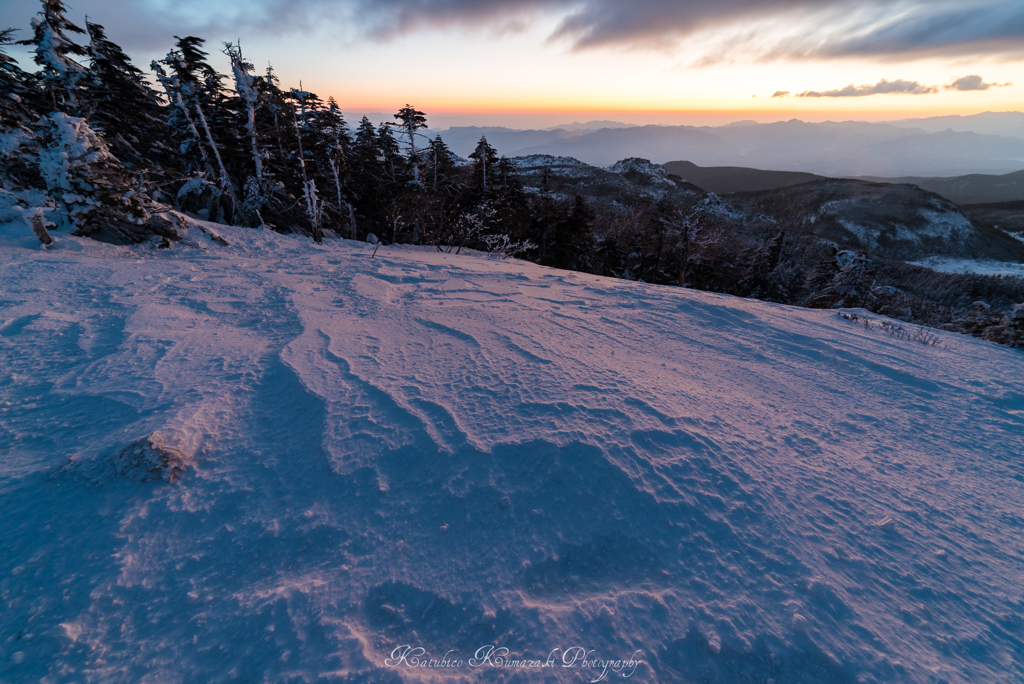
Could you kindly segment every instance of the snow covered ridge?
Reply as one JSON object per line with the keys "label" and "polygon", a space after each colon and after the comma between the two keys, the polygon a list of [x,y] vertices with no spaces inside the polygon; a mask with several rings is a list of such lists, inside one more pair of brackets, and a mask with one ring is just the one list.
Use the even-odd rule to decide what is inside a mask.
{"label": "snow covered ridge", "polygon": [[584,174],[588,173],[592,170],[597,168],[570,157],[561,157],[539,154],[512,158],[511,162],[521,171],[525,172],[536,171],[543,171],[550,168],[553,173],[563,175],[569,175],[574,172]]}
{"label": "snow covered ridge", "polygon": [[667,173],[664,168],[645,159],[633,158],[624,159],[604,169],[584,163],[574,158],[540,154],[536,154],[520,157],[516,157],[511,160],[518,170],[526,174],[548,171],[550,173],[565,177],[582,177],[593,176],[603,171],[619,175],[631,175],[645,177],[645,180],[663,181],[669,185],[673,184],[666,179]]}
{"label": "snow covered ridge", "polygon": [[[958,206],[934,196],[929,203],[917,209],[916,214],[905,217],[905,222],[887,220],[889,216],[865,215],[860,198],[853,198],[828,202],[819,208],[819,216],[811,217],[812,221],[822,215],[827,215],[856,237],[857,242],[868,250],[876,251],[883,248],[883,244],[902,243],[918,246],[940,241],[962,246],[974,236],[975,229],[970,220]],[[852,220],[843,217],[853,215]]]}
{"label": "snow covered ridge", "polygon": [[1024,264],[1013,262],[1001,262],[988,260],[957,259],[951,258],[930,258],[913,264],[923,266],[938,271],[948,273],[971,273],[987,275],[1014,276],[1024,279]]}
{"label": "snow covered ridge", "polygon": [[646,159],[632,157],[620,161],[608,167],[607,170],[619,174],[634,174],[648,177],[653,180],[663,180],[667,181],[667,172],[664,167],[658,164],[654,164]]}
{"label": "snow covered ridge", "polygon": [[0,601],[0,680],[11,682],[209,681],[386,682],[596,681],[654,682],[1017,682],[1024,674],[1018,655],[1024,621],[1022,537],[1024,384],[1020,352],[950,333],[935,347],[897,338],[828,311],[809,310],[407,246],[372,246],[198,223],[182,230],[204,248],[119,246],[63,235],[45,250],[23,223],[0,224]]}
{"label": "snow covered ridge", "polygon": [[620,208],[646,204],[667,198],[687,203],[704,194],[700,188],[678,180],[669,179],[663,168],[643,159],[625,159],[605,169],[589,165],[570,157],[536,154],[509,160],[517,168],[527,192],[544,193],[553,198],[571,200],[576,195],[580,195],[592,202],[605,203],[610,202]]}
{"label": "snow covered ridge", "polygon": [[892,185],[855,180],[829,179],[798,184],[766,191],[739,193],[728,198],[735,204],[767,213],[780,221],[798,225],[802,229],[847,247],[872,252],[876,255],[908,261],[931,257],[974,257],[993,258],[1000,253],[1005,258],[1015,258],[1020,248],[1003,233],[973,223],[958,206],[935,194],[911,185]]}

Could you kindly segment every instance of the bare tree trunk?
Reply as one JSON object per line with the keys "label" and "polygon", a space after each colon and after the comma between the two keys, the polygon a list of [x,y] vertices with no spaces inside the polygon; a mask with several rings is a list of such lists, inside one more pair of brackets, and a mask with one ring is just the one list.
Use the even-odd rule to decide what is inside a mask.
{"label": "bare tree trunk", "polygon": [[230,194],[231,190],[230,181],[217,147],[213,139],[211,131],[198,101],[195,104],[197,113],[205,131],[208,143],[212,150],[218,164],[219,172],[219,178],[222,191]]}
{"label": "bare tree trunk", "polygon": [[250,134],[250,138],[253,156],[255,164],[257,181],[262,189],[263,181],[263,173],[262,160],[258,148],[255,122],[254,107],[252,102],[246,100],[247,105],[248,121],[247,128]]}
{"label": "bare tree trunk", "polygon": [[37,214],[28,217],[31,224],[33,231],[43,245],[49,245],[53,243],[53,238],[51,237],[46,229],[43,219]]}
{"label": "bare tree trunk", "polygon": [[411,155],[414,177],[414,182],[417,186],[420,183],[419,178],[417,152],[415,142],[415,132],[411,121],[408,127],[408,132],[410,139],[411,151]]}
{"label": "bare tree trunk", "polygon": [[346,207],[349,213],[350,227],[350,233],[353,239],[355,238],[355,224],[354,213],[351,204],[346,201],[343,197],[340,176],[337,166],[334,162],[330,162],[331,167],[336,187],[338,206],[339,213],[343,207]]}
{"label": "bare tree trunk", "polygon": [[195,142],[200,152],[201,158],[211,175],[213,170],[211,165],[200,135],[196,127],[193,119],[179,92],[176,89],[174,92],[176,104],[184,115]]}
{"label": "bare tree trunk", "polygon": [[312,182],[308,180],[300,131],[298,123],[298,111],[293,107],[293,122],[298,144],[300,166],[302,175],[304,192],[307,206],[307,214],[311,220],[313,232],[313,238],[316,243],[322,243],[323,234],[320,222],[319,209],[317,205],[317,200],[315,186]]}

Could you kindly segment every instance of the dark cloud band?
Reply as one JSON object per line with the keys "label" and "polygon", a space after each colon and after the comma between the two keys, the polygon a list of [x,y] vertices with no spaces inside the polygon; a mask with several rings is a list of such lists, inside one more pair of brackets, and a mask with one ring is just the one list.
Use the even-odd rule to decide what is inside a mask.
{"label": "dark cloud band", "polygon": [[[331,25],[342,26],[368,37],[385,39],[426,27],[444,25],[508,24],[543,12],[563,18],[552,39],[568,42],[575,49],[609,46],[675,46],[695,32],[765,19],[785,20],[790,29],[787,39],[772,42],[767,37],[744,46],[750,58],[761,59],[791,58],[814,59],[850,56],[997,55],[1024,58],[1024,3],[1019,0],[975,0],[969,4],[958,0],[724,0],[547,0],[249,0],[242,9],[230,0],[188,1],[172,4],[138,2],[134,0],[92,0],[87,12],[99,22],[114,25],[131,22],[140,41],[148,42],[153,34],[193,32],[215,41],[263,31],[278,33]],[[0,22],[22,27],[38,9],[36,0],[9,0],[0,9]],[[715,63],[714,57],[701,63]]]}
{"label": "dark cloud band", "polygon": [[754,44],[749,47],[762,58],[821,58],[851,56],[909,56],[935,54],[1010,54],[1024,57],[1024,3],[1019,0],[976,0],[969,4],[954,0],[876,0],[872,2],[849,0],[684,0],[510,0],[348,0],[357,6],[365,27],[376,35],[390,35],[432,24],[483,22],[530,12],[547,11],[565,15],[553,38],[567,41],[576,49],[606,46],[659,47],[674,45],[695,32],[762,19],[784,18],[805,29],[798,35],[775,44]]}

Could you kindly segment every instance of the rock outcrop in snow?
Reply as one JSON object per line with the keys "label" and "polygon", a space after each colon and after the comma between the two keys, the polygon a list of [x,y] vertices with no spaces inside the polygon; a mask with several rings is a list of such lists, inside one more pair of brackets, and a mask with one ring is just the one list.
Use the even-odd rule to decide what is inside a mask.
{"label": "rock outcrop in snow", "polygon": [[154,433],[138,439],[125,446],[97,457],[81,459],[71,459],[58,470],[58,474],[66,474],[75,479],[85,481],[95,486],[117,481],[150,482],[162,482],[175,483],[191,469],[195,461],[194,455],[186,452],[179,443],[159,433]]}

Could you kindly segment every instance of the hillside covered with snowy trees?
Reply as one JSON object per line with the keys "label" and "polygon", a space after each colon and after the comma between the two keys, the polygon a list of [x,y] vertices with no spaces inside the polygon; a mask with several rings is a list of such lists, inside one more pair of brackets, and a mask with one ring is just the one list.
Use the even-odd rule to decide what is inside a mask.
{"label": "hillside covered with snowy trees", "polygon": [[[1022,344],[1024,285],[1019,278],[937,273],[905,262],[933,258],[981,258],[1024,262],[1024,244],[1005,232],[975,223],[951,202],[913,186],[826,179],[724,201],[644,160],[626,159],[604,170],[548,154],[506,159],[482,137],[468,159],[459,159],[427,125],[426,114],[407,104],[388,122],[345,122],[337,101],[280,83],[272,68],[258,74],[237,42],[220,45],[233,70],[221,75],[208,62],[210,48],[198,37],[182,37],[144,72],[90,20],[83,29],[68,21],[61,0],[45,0],[29,31],[4,30],[0,39],[0,154],[5,162],[0,182],[0,221],[25,220],[45,243],[61,231],[119,244],[150,242],[165,249],[181,241],[186,222],[195,219],[307,236],[315,241],[340,238],[433,246],[448,252],[467,248],[517,256],[552,267],[812,307],[860,306],[909,323],[969,332],[1003,343]],[[2,50],[16,40],[34,51],[35,71],[24,68]]]}

